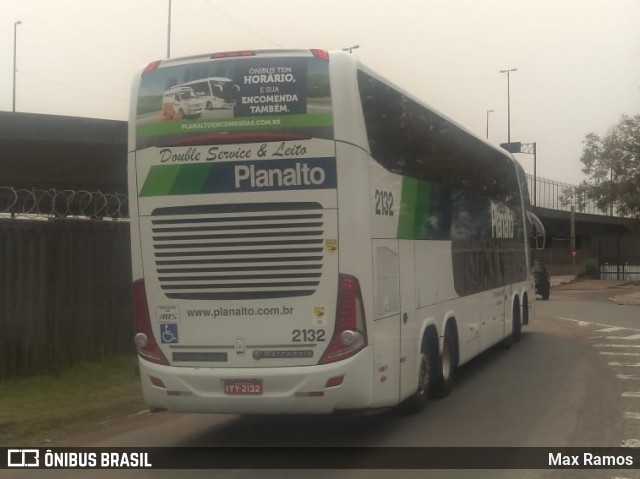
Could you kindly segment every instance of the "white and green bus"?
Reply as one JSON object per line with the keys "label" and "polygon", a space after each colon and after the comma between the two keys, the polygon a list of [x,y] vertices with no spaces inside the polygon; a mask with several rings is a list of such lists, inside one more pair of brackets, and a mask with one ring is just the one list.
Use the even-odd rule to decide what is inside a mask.
{"label": "white and green bus", "polygon": [[[389,407],[402,404],[419,411],[430,396],[444,396],[450,390],[455,369],[496,344],[520,340],[522,326],[533,321],[534,286],[530,270],[527,227],[528,198],[524,174],[510,154],[487,143],[361,65],[352,54],[319,50],[234,51],[153,62],[141,72],[134,85],[128,152],[135,328],[144,396],[150,407],[189,412],[238,413],[329,413],[333,411]],[[237,85],[234,107],[195,119],[168,119],[160,115],[162,92],[198,78],[225,77]]]}

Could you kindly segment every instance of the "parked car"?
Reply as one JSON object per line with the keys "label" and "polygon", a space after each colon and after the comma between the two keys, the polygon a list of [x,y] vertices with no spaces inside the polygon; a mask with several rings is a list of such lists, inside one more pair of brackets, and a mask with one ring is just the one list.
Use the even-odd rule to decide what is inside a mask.
{"label": "parked car", "polygon": [[548,273],[546,269],[542,263],[536,260],[533,265],[532,271],[534,276],[535,284],[535,290],[537,294],[541,295],[543,300],[548,300],[550,295],[550,281]]}

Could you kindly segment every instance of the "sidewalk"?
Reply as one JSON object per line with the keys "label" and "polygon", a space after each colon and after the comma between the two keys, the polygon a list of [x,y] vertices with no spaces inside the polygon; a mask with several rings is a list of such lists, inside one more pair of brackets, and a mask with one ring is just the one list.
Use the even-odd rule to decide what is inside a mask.
{"label": "sidewalk", "polygon": [[550,278],[551,286],[566,291],[605,291],[610,290],[611,294],[609,301],[622,305],[640,305],[640,283],[627,281],[605,280],[581,279],[577,279],[573,276],[553,276]]}
{"label": "sidewalk", "polygon": [[636,305],[640,306],[640,292],[635,292],[633,293],[616,296],[609,298],[609,300],[617,304],[624,305]]}
{"label": "sidewalk", "polygon": [[559,275],[561,276],[552,276],[550,277],[550,281],[551,287],[554,287],[565,284],[570,283],[576,279],[575,275],[563,275],[565,276]]}

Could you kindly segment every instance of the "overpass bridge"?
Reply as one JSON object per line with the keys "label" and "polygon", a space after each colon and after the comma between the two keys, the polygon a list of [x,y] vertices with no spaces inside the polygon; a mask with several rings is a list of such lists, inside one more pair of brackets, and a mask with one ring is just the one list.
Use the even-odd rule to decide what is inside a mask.
{"label": "overpass bridge", "polygon": [[[127,217],[127,211],[127,122],[23,113],[0,112],[0,214],[38,213],[50,216],[76,214],[79,207],[83,215],[98,217]],[[547,241],[544,249],[534,253],[558,274],[574,271],[588,257],[602,264],[640,264],[640,235],[631,229],[627,220],[616,215],[616,210],[602,211],[594,204],[574,195],[574,185],[528,175],[531,208],[545,225]],[[572,220],[571,205],[575,210]]]}
{"label": "overpass bridge", "polygon": [[[553,274],[580,274],[589,261],[616,273],[610,279],[625,279],[626,265],[640,265],[640,235],[627,218],[619,216],[615,207],[601,209],[594,202],[576,195],[574,185],[544,178],[527,176],[532,211],[539,217],[545,227],[546,239],[545,249],[534,252],[534,257],[549,265]],[[535,190],[536,198],[532,197]]]}

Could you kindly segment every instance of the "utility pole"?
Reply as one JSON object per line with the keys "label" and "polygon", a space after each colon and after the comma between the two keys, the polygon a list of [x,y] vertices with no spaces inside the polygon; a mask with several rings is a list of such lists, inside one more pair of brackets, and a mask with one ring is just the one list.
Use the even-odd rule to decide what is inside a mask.
{"label": "utility pole", "polygon": [[172,6],[172,2],[173,1],[169,0],[168,5],[168,18],[167,39],[167,55],[166,53],[167,58],[170,58],[171,46],[171,24]]}
{"label": "utility pole", "polygon": [[17,26],[23,22],[19,20],[14,23],[14,33],[13,56],[13,91],[12,112],[16,112],[16,83],[17,61]]}
{"label": "utility pole", "polygon": [[492,109],[486,111],[486,137],[488,140],[489,136],[489,114],[495,111]]}
{"label": "utility pole", "polygon": [[508,143],[511,143],[510,136],[510,72],[518,71],[517,70],[517,68],[511,68],[513,69],[500,70],[500,73],[506,73],[507,75],[507,92],[508,106],[507,110],[508,114]]}

